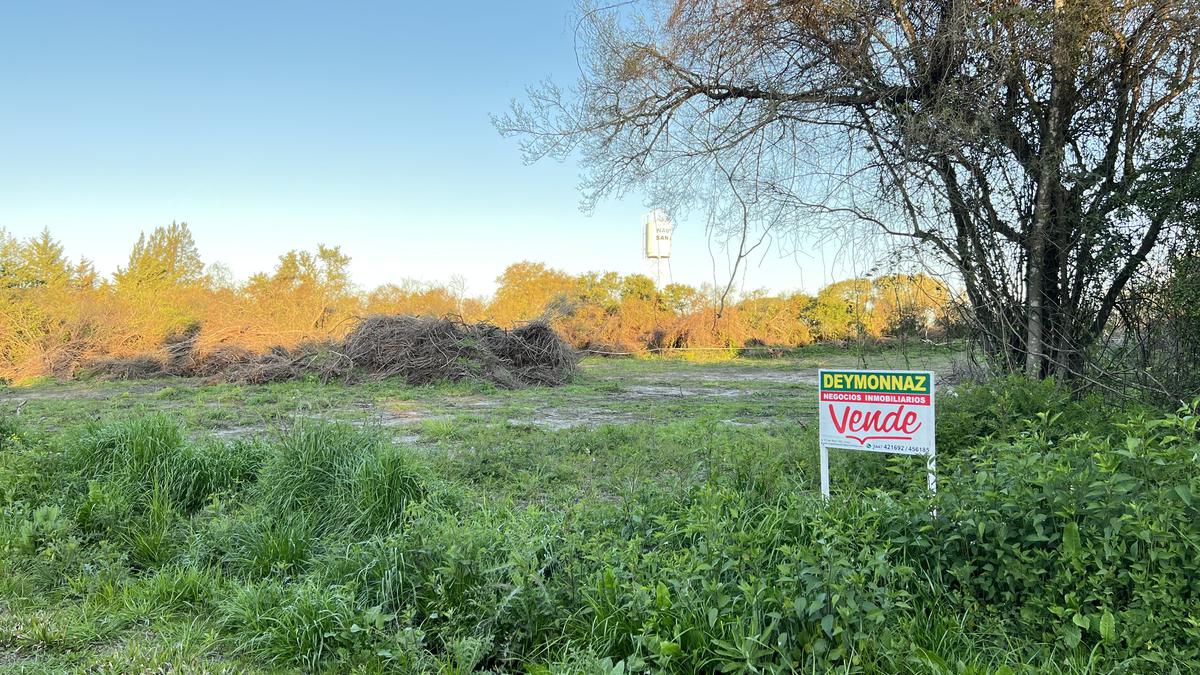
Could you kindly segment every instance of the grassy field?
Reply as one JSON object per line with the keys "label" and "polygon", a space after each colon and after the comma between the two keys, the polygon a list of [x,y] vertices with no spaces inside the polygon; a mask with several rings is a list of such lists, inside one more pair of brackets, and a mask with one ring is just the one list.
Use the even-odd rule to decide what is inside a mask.
{"label": "grassy field", "polygon": [[414,388],[390,381],[242,386],[173,379],[126,382],[45,383],[0,392],[0,670],[7,672],[467,672],[588,673],[675,672],[1190,672],[1200,649],[1200,483],[1195,411],[1107,410],[1047,385],[1006,382],[943,389],[938,427],[942,492],[935,504],[924,490],[923,462],[914,458],[834,454],[832,501],[816,496],[815,378],[818,367],[929,368],[950,382],[957,353],[931,348],[864,353],[813,348],[782,359],[739,359],[708,363],[661,359],[588,360],[575,384],[552,389],[501,390],[471,383]]}
{"label": "grassy field", "polygon": [[956,352],[939,348],[882,350],[863,354],[814,346],[786,359],[735,358],[700,363],[675,359],[586,359],[576,383],[563,387],[504,390],[481,384],[451,384],[412,388],[394,380],[368,381],[352,385],[339,381],[322,383],[314,379],[262,385],[208,384],[183,378],[164,378],[132,382],[120,381],[44,382],[0,391],[0,405],[11,411],[21,405],[21,416],[47,431],[61,430],[88,420],[162,412],[180,420],[194,436],[207,433],[224,438],[249,436],[307,419],[344,422],[360,426],[388,427],[413,432],[421,423],[451,420],[527,424],[553,429],[600,424],[710,419],[747,423],[776,423],[815,413],[816,370],[827,367],[932,368],[948,375]]}

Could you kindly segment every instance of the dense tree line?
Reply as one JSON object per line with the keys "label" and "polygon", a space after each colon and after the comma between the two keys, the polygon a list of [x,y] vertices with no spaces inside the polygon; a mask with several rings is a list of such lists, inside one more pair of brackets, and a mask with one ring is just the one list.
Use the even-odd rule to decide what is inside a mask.
{"label": "dense tree line", "polygon": [[749,293],[722,303],[717,290],[672,283],[659,290],[648,276],[593,273],[576,276],[531,261],[511,264],[497,280],[499,287],[491,299],[468,296],[460,279],[441,284],[409,280],[364,291],[354,284],[348,272],[349,257],[336,247],[321,246],[315,251],[291,251],[280,256],[274,269],[235,283],[221,265],[205,265],[186,225],[171,223],[137,239],[127,263],[106,279],[86,260],[72,261],[48,231],[25,240],[0,232],[0,378],[15,380],[43,375],[68,376],[93,358],[156,352],[176,336],[199,329],[199,350],[234,345],[257,350],[343,335],[358,317],[378,313],[463,317],[467,321],[489,321],[507,327],[538,318],[549,319],[576,347],[608,352],[639,352],[651,349],[710,347],[735,349],[750,345],[791,347],[822,341],[899,336],[923,337],[946,330],[954,297],[945,285],[927,275],[895,275],[837,282],[814,295]]}

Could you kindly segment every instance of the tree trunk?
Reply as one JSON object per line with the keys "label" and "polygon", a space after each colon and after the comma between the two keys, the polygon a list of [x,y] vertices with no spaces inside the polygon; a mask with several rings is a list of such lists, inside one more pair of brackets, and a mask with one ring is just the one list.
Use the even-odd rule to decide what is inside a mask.
{"label": "tree trunk", "polygon": [[1063,78],[1068,72],[1067,58],[1062,23],[1065,0],[1055,0],[1055,15],[1051,52],[1051,88],[1042,132],[1037,193],[1027,247],[1026,265],[1027,269],[1026,296],[1028,307],[1026,318],[1025,371],[1027,376],[1037,378],[1044,375],[1049,354],[1044,333],[1046,321],[1046,283],[1056,281],[1057,269],[1047,269],[1047,249],[1052,220],[1055,216],[1053,207],[1055,193],[1060,183],[1059,171],[1064,154],[1061,126],[1065,84]]}

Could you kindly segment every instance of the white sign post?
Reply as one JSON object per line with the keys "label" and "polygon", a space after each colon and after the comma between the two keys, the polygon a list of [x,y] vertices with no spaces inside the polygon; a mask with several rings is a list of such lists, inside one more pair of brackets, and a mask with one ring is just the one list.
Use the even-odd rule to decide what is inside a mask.
{"label": "white sign post", "polygon": [[829,496],[828,452],[829,448],[926,456],[929,490],[936,493],[935,402],[934,373],[926,371],[891,371],[819,370],[819,401],[820,483],[822,495]]}

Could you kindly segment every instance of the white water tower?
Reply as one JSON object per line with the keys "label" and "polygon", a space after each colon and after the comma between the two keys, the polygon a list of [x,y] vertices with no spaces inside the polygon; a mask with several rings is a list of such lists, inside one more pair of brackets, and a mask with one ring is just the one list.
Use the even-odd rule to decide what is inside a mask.
{"label": "white water tower", "polygon": [[642,217],[643,255],[648,264],[652,267],[652,273],[656,283],[660,288],[663,284],[665,266],[667,283],[671,282],[670,260],[672,237],[674,224],[663,210],[655,209]]}

